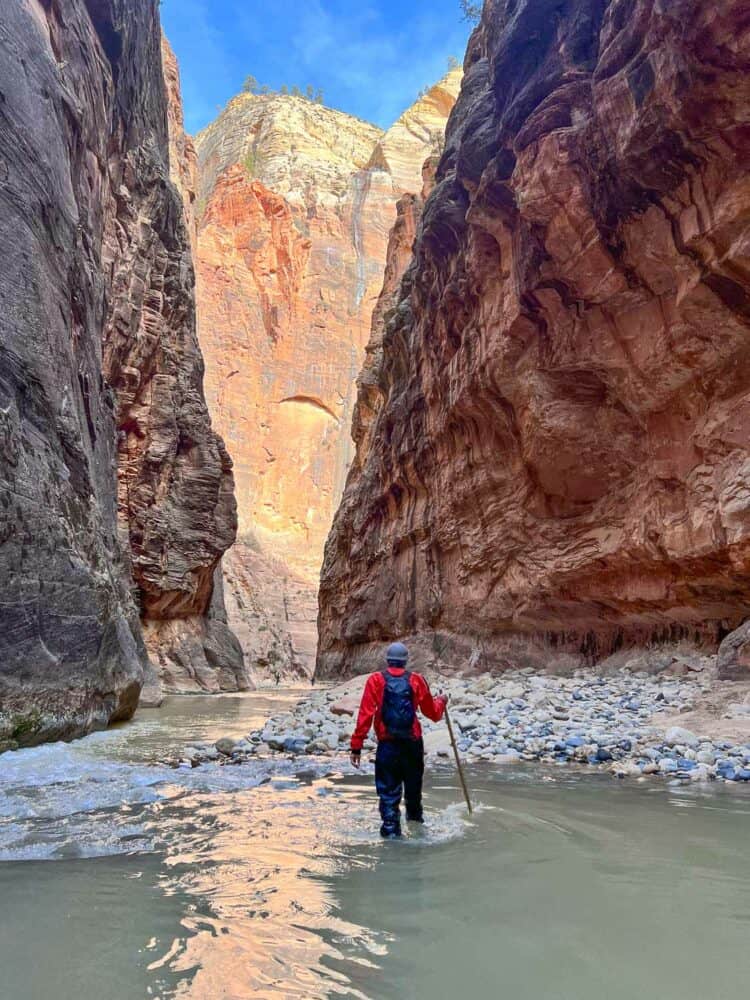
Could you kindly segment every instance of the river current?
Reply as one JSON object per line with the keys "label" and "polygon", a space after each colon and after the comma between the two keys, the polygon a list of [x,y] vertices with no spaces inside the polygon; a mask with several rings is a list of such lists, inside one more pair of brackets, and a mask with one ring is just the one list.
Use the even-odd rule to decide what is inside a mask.
{"label": "river current", "polygon": [[467,773],[479,809],[467,817],[451,766],[431,767],[426,783],[427,827],[410,830],[402,842],[380,842],[371,773],[356,774],[344,759],[274,760],[176,771],[157,762],[195,740],[243,735],[297,694],[276,692],[213,698],[172,698],[160,710],[141,710],[135,721],[70,744],[56,744],[0,756],[0,997],[4,1000],[90,1000],[296,998],[512,998],[518,1000],[734,1000],[746,996],[750,979],[750,793],[732,786],[671,786],[661,781],[629,782],[565,769],[473,767]]}

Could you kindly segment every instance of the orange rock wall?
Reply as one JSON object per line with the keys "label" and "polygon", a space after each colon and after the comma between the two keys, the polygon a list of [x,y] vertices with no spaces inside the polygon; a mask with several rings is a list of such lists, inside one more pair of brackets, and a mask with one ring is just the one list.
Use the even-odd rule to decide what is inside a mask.
{"label": "orange rock wall", "polygon": [[396,308],[385,317],[382,361],[364,389],[364,403],[375,420],[358,442],[358,452],[327,547],[320,594],[320,674],[368,668],[382,642],[401,635],[442,666],[544,664],[561,651],[590,659],[629,643],[686,636],[711,643],[750,614],[750,133],[750,11],[738,0],[708,5],[693,0],[653,3],[644,0],[490,1],[468,48],[462,92],[447,129],[447,144]]}
{"label": "orange rock wall", "polygon": [[[324,545],[354,451],[350,435],[356,380],[370,335],[372,313],[382,289],[388,239],[404,184],[416,192],[422,187],[422,163],[441,138],[448,112],[458,91],[460,72],[453,72],[386,132],[336,111],[294,97],[239,95],[197,140],[199,162],[198,304],[200,341],[206,361],[206,391],[214,422],[233,456],[240,534],[226,577],[229,615],[251,661],[262,671],[278,666],[285,673],[313,672],[316,590]],[[267,591],[269,605],[256,616],[263,603],[257,587]],[[268,631],[280,637],[276,646],[267,646]]]}
{"label": "orange rock wall", "polygon": [[[312,573],[333,512],[333,488],[337,476],[343,481],[347,453],[339,446],[358,354],[363,346],[361,309],[338,283],[338,269],[346,265],[353,279],[354,260],[344,262],[333,247],[298,231],[291,208],[283,198],[236,166],[222,174],[202,219],[200,241],[201,334],[208,359],[207,387],[216,417],[235,457],[240,517],[240,539],[278,537],[283,549]],[[344,220],[331,219],[341,240]]]}
{"label": "orange rock wall", "polygon": [[[198,261],[200,338],[207,365],[206,386],[212,412],[235,460],[240,540],[255,538],[312,580],[317,578],[323,547],[351,459],[350,431],[355,383],[370,331],[372,310],[381,291],[388,236],[403,183],[421,186],[421,164],[445,121],[461,76],[453,74],[409,113],[412,130],[397,122],[408,140],[297,97],[239,95],[212,127],[198,137],[201,217]],[[422,120],[422,133],[415,132],[412,119]]]}

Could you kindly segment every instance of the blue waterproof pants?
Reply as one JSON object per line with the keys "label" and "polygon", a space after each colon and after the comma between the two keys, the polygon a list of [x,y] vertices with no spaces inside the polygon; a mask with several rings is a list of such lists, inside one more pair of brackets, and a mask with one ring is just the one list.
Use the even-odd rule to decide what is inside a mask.
{"label": "blue waterproof pants", "polygon": [[403,787],[406,805],[407,819],[421,822],[423,818],[422,801],[422,787],[424,768],[424,745],[421,739],[393,739],[380,741],[377,748],[375,766],[375,782],[379,800],[382,823],[380,832],[383,837],[400,835],[400,805]]}

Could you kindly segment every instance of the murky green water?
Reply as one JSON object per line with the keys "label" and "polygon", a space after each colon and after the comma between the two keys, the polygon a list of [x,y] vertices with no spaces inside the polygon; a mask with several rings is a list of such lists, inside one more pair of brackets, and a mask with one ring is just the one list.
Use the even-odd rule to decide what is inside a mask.
{"label": "murky green water", "polygon": [[5,1000],[137,1000],[148,997],[223,998],[269,997],[462,998],[508,997],[523,1000],[732,1000],[746,996],[750,974],[750,795],[736,788],[682,789],[659,783],[632,784],[560,770],[472,770],[470,777],[480,808],[469,824],[449,767],[430,774],[427,827],[401,842],[380,843],[370,777],[325,763],[272,762],[175,772],[149,763],[194,739],[245,732],[288,695],[214,699],[174,699],[160,712],[143,712],[136,723],[71,744],[46,747],[0,757],[0,996]]}

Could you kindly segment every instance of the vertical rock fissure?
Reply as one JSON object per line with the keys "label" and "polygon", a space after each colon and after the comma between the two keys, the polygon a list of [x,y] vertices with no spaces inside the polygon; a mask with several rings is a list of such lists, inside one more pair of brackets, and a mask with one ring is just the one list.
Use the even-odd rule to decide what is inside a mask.
{"label": "vertical rock fissure", "polygon": [[356,278],[353,291],[354,299],[354,312],[358,312],[364,298],[367,286],[362,214],[364,204],[370,190],[371,174],[369,170],[354,175],[352,182],[354,193],[352,201],[352,239],[355,255]]}

